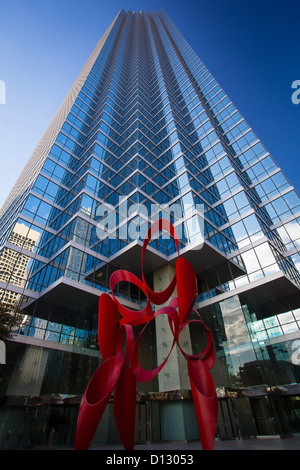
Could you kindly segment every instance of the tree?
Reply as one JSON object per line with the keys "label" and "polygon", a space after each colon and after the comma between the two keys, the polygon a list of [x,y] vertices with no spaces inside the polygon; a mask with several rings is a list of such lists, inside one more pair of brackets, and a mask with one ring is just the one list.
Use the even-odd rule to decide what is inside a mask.
{"label": "tree", "polygon": [[13,328],[17,326],[19,323],[19,315],[14,312],[11,308],[0,303],[0,340],[4,341],[8,339],[10,339]]}

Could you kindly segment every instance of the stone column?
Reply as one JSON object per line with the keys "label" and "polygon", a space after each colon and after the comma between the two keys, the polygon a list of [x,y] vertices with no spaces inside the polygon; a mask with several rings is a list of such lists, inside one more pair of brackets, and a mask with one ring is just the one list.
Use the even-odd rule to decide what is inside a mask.
{"label": "stone column", "polygon": [[[178,440],[192,438],[194,437],[193,432],[197,434],[197,426],[196,422],[193,418],[193,404],[185,400],[160,402],[160,414],[162,439],[169,440]],[[187,362],[176,343],[167,362],[162,370],[158,375],[158,386],[160,392],[165,392],[177,390],[187,390],[191,389],[187,368]],[[168,356],[173,340],[173,335],[170,329],[167,315],[160,315],[155,319],[156,333],[157,355],[157,363],[160,364]],[[175,268],[169,265],[166,265],[153,273],[153,277],[154,291],[159,292],[165,290],[170,283],[175,273]],[[188,327],[185,327],[180,336],[180,346],[188,353],[192,353],[190,332]],[[175,289],[172,296],[165,305],[168,305],[171,298],[177,297],[177,289]],[[156,306],[156,312],[161,306]]]}
{"label": "stone column", "polygon": [[[166,364],[158,376],[159,387],[159,391],[166,391],[184,389],[190,389],[190,384],[188,376],[186,360],[176,344]],[[159,365],[167,356],[173,343],[173,335],[170,329],[167,315],[161,315],[156,318],[157,361]],[[169,265],[167,265],[154,272],[153,276],[154,286],[154,291],[159,292],[165,290],[170,283],[175,273],[175,268]],[[180,343],[186,352],[191,353],[191,341],[189,329],[185,327],[180,336]],[[167,305],[171,299],[177,296],[177,288],[165,305]],[[157,306],[158,309],[163,306]]]}

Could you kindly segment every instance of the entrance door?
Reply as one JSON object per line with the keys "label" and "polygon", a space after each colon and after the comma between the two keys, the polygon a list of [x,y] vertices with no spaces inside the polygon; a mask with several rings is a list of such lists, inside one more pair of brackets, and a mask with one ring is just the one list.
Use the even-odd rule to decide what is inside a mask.
{"label": "entrance door", "polygon": [[135,442],[140,443],[151,442],[151,425],[150,402],[137,402],[136,407],[136,415],[135,438]]}
{"label": "entrance door", "polygon": [[226,399],[222,399],[217,402],[219,403],[218,420],[217,437],[221,440],[228,440],[232,439],[241,438],[237,414],[235,404],[233,399],[228,398]]}

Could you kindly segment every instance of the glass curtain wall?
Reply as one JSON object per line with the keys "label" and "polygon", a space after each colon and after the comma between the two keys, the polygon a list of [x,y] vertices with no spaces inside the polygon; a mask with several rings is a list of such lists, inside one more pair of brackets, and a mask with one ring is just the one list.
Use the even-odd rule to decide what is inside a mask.
{"label": "glass curtain wall", "polygon": [[[0,214],[0,293],[2,305],[12,313],[18,313],[19,322],[0,384],[1,394],[17,395],[23,386],[31,394],[83,394],[92,369],[101,358],[97,346],[97,301],[102,292],[110,293],[109,276],[118,268],[126,269],[121,257],[141,243],[152,218],[168,216],[180,232],[180,250],[185,255],[196,238],[203,235],[203,246],[194,257],[199,290],[197,308],[213,332],[217,355],[214,377],[217,386],[238,388],[299,383],[299,366],[297,345],[300,340],[299,289],[300,200],[295,190],[252,129],[164,11],[148,13],[121,10],[99,43],[71,92],[68,99],[16,184],[18,196],[13,192]],[[163,237],[151,240],[151,247],[165,265],[177,256],[173,241]],[[142,293],[130,285],[119,285],[117,295],[138,310],[143,304]],[[151,329],[144,351],[151,349],[151,362],[155,365],[155,332]],[[201,333],[190,331],[195,350],[203,346]],[[60,378],[55,377],[56,361],[61,365]],[[32,377],[32,388],[23,385]],[[18,377],[19,368],[29,373]],[[139,260],[132,256],[132,262],[139,266]]]}

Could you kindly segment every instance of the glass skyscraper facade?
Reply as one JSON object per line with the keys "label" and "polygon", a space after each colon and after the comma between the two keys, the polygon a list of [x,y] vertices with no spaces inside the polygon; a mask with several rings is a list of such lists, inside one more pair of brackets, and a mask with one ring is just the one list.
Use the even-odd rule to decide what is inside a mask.
{"label": "glass skyscraper facade", "polygon": [[[101,359],[97,343],[97,313],[99,296],[104,292],[110,293],[109,278],[116,269],[125,269],[141,276],[140,258],[144,231],[156,217],[170,217],[179,234],[180,253],[191,262],[197,276],[199,292],[196,307],[213,334],[217,360],[212,371],[219,399],[219,417],[217,435],[220,439],[272,435],[285,436],[300,432],[300,227],[300,198],[295,190],[252,129],[164,11],[148,13],[121,10],[97,45],[10,193],[0,213],[0,293],[2,305],[18,318],[18,324],[6,346],[6,365],[0,365],[0,448],[34,445],[46,446],[51,438],[57,444],[73,444],[79,400]],[[179,351],[175,352],[156,380],[138,386],[136,440],[198,439],[188,378]],[[158,291],[168,284],[178,255],[172,240],[162,236],[151,241],[144,267],[148,284]],[[164,355],[168,338],[164,325],[152,322],[140,352],[143,363],[152,369]],[[144,308],[143,294],[130,284],[120,283],[115,293],[121,302],[134,309]],[[109,406],[95,437],[95,442],[113,442],[118,438]],[[202,332],[192,328],[185,332],[184,346],[195,353],[204,346]]]}

